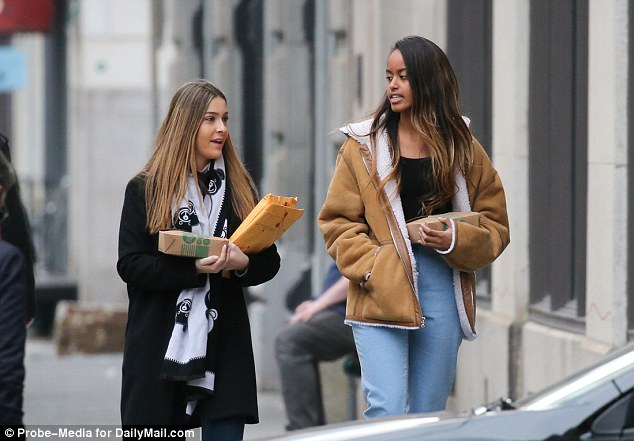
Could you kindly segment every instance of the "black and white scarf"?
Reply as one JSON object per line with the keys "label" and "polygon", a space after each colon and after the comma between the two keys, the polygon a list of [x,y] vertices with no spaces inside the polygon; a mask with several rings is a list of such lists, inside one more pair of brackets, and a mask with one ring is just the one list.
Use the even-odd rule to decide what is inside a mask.
{"label": "black and white scarf", "polygon": [[[214,390],[217,341],[217,332],[214,332],[214,324],[221,319],[221,304],[219,295],[211,291],[210,281],[208,276],[204,287],[187,289],[181,291],[177,301],[174,326],[162,366],[161,378],[187,382],[186,398],[187,402],[187,414],[192,414],[199,399],[212,395]],[[227,215],[224,206],[226,190],[226,176],[223,157],[208,165],[197,177],[190,176],[185,197],[182,201],[176,201],[172,212],[174,228],[208,236],[227,237]],[[203,196],[203,204],[199,198],[199,187]],[[202,208],[203,212],[196,212]]]}

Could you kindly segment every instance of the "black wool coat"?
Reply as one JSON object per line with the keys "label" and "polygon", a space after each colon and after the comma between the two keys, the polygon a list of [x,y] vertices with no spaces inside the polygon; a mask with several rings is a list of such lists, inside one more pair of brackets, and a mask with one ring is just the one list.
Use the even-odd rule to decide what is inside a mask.
{"label": "black wool coat", "polygon": [[[3,239],[17,247],[24,254],[25,260],[27,281],[26,296],[26,304],[24,321],[28,322],[35,317],[36,302],[35,289],[34,264],[36,256],[29,219],[21,198],[19,182],[15,182],[17,183],[7,192],[5,204],[10,215],[1,227],[1,235]],[[7,138],[0,134],[0,152],[5,155],[6,159],[11,163],[11,156],[9,143]]]}
{"label": "black wool coat", "polygon": [[26,331],[24,320],[26,302],[27,280],[27,268],[24,256],[18,248],[4,240],[0,240],[0,425],[23,425],[23,395],[25,372],[24,362]]}
{"label": "black wool coat", "polygon": [[[199,426],[201,417],[212,419],[241,416],[245,418],[246,423],[258,423],[258,417],[255,369],[249,320],[242,288],[263,283],[273,278],[279,270],[280,258],[275,245],[259,253],[249,255],[250,262],[247,273],[240,278],[231,272],[230,278],[222,278],[220,274],[212,274],[210,280],[212,291],[222,297],[222,312],[225,319],[216,321],[219,337],[214,396],[199,404],[192,418],[186,417],[183,382],[159,379],[162,363],[174,324],[177,298],[182,289],[204,286],[207,275],[197,275],[194,258],[172,256],[158,252],[158,234],[151,234],[147,231],[143,178],[135,177],[127,185],[120,223],[118,273],[127,285],[129,303],[122,371],[121,416],[123,425],[176,425]],[[230,205],[231,198],[228,190],[224,201],[229,209],[228,236],[239,226],[239,221]]]}

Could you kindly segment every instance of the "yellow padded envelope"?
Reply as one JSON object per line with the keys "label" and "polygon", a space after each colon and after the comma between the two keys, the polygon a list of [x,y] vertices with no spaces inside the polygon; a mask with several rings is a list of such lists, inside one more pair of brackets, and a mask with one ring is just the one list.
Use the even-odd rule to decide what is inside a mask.
{"label": "yellow padded envelope", "polygon": [[235,244],[245,253],[255,253],[263,250],[269,247],[287,231],[303,214],[304,210],[296,208],[297,197],[285,197],[269,194],[267,194],[254,208],[232,235],[229,240]]}

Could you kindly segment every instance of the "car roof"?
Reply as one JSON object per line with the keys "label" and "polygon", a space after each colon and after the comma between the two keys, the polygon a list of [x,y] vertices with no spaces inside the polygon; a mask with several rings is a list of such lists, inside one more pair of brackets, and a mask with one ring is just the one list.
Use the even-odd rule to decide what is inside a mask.
{"label": "car roof", "polygon": [[539,410],[554,405],[559,401],[590,387],[594,387],[612,381],[621,392],[634,388],[634,342],[631,342],[609,353],[598,361],[576,373],[532,395],[515,402],[515,408],[529,410]]}

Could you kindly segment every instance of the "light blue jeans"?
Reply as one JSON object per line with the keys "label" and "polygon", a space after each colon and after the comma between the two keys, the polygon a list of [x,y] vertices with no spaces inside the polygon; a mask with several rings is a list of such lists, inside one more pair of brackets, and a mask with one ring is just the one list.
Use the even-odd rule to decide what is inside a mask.
{"label": "light blue jeans", "polygon": [[353,332],[362,370],[361,384],[368,407],[363,414],[365,418],[444,410],[455,376],[458,350],[463,337],[454,296],[452,270],[435,250],[418,245],[412,245],[419,273],[418,284],[418,294],[425,320],[425,326],[417,330],[410,330],[354,324]]}

